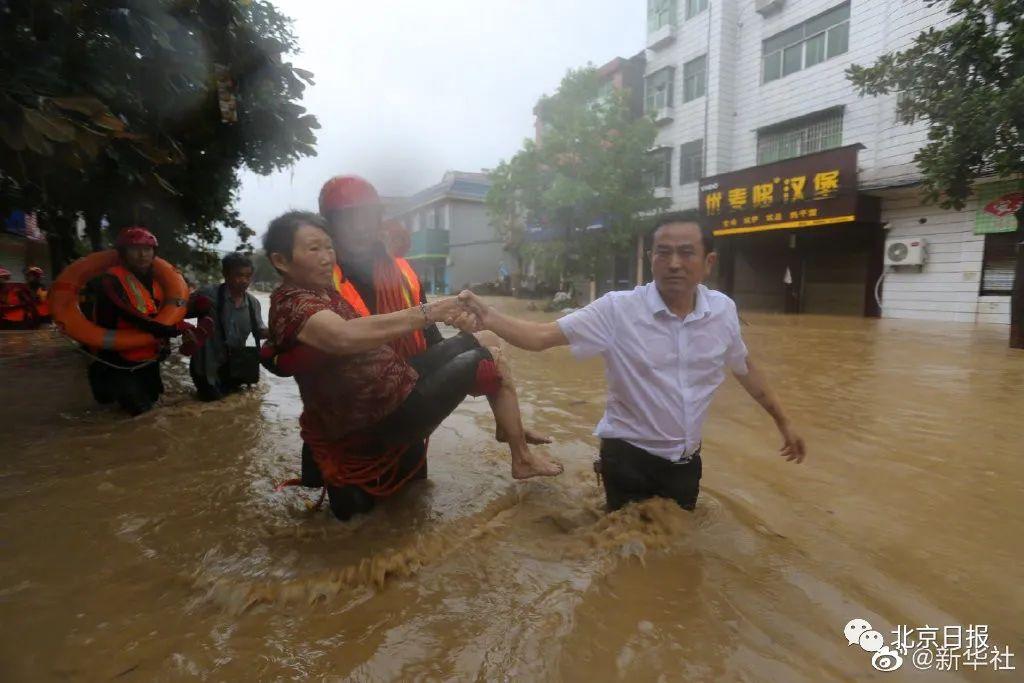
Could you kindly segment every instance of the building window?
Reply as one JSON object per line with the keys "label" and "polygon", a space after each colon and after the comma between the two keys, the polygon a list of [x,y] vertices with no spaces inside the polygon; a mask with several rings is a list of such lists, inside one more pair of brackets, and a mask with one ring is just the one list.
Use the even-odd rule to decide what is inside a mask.
{"label": "building window", "polygon": [[849,46],[849,25],[850,7],[849,3],[845,3],[826,12],[763,41],[763,82],[769,82],[803,69],[808,68],[833,57],[846,53]]}
{"label": "building window", "polygon": [[422,211],[424,229],[428,230],[436,228],[435,221],[435,216],[432,208],[428,208]]}
{"label": "building window", "polygon": [[442,203],[438,203],[433,207],[434,215],[434,221],[436,229],[447,230],[446,220],[444,206]]}
{"label": "building window", "polygon": [[674,68],[666,67],[649,75],[645,81],[645,111],[650,114],[664,108],[673,107],[673,92]]}
{"label": "building window", "polygon": [[648,0],[648,32],[653,32],[667,25],[673,25],[675,22],[676,0]]}
{"label": "building window", "polygon": [[412,232],[419,232],[421,228],[421,221],[419,213],[416,213],[411,216]]}
{"label": "building window", "polygon": [[671,179],[672,147],[663,147],[651,151],[650,154],[652,158],[652,169],[648,179],[650,186],[656,188],[667,188],[671,187]]}
{"label": "building window", "polygon": [[1017,234],[1014,232],[986,234],[985,238],[980,295],[1000,295],[1009,296],[1012,292],[1015,271]]}
{"label": "building window", "polygon": [[787,122],[758,131],[757,140],[757,161],[759,165],[795,157],[841,146],[842,142],[843,110],[833,109],[825,112]]}
{"label": "building window", "polygon": [[708,0],[686,0],[685,18],[689,19],[706,10],[708,6]]}
{"label": "building window", "polygon": [[680,150],[680,172],[679,185],[695,182],[699,180],[703,173],[703,139],[698,139],[681,145]]}
{"label": "building window", "polygon": [[683,71],[683,101],[686,102],[696,99],[705,95],[706,87],[706,55],[692,60],[684,64]]}

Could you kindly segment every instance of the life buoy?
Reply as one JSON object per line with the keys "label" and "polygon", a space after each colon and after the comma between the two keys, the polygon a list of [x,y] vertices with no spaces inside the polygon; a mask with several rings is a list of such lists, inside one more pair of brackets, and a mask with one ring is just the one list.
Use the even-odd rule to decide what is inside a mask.
{"label": "life buoy", "polygon": [[[100,327],[86,318],[79,306],[79,292],[86,283],[119,263],[117,250],[107,250],[88,255],[73,262],[61,273],[53,284],[48,298],[53,319],[64,333],[87,346],[108,350],[121,351],[143,347],[154,343],[155,337],[139,330],[113,330]],[[153,262],[154,278],[164,291],[164,303],[154,321],[165,325],[172,326],[182,321],[186,314],[189,291],[185,280],[169,262],[158,257]]]}

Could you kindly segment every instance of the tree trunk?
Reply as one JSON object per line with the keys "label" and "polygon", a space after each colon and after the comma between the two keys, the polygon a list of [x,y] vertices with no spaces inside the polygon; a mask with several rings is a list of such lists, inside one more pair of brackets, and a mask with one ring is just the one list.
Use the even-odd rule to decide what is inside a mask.
{"label": "tree trunk", "polygon": [[84,214],[85,226],[85,231],[90,243],[90,247],[93,252],[99,251],[103,249],[103,239],[101,227],[101,220],[98,215],[91,213]]}
{"label": "tree trunk", "polygon": [[75,245],[73,224],[63,216],[53,212],[39,212],[39,219],[50,248],[51,266],[53,274],[60,273],[70,262],[78,258]]}
{"label": "tree trunk", "polygon": [[1017,224],[1016,241],[1016,254],[1015,275],[1010,304],[1010,348],[1024,349],[1024,206],[1020,206],[1016,213]]}

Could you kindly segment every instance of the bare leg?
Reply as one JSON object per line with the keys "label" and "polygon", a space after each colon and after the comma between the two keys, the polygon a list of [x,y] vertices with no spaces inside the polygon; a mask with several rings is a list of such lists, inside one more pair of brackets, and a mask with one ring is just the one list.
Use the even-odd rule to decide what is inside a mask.
{"label": "bare leg", "polygon": [[497,434],[504,438],[498,439],[508,443],[511,451],[513,479],[525,479],[537,476],[554,476],[562,473],[564,466],[543,455],[532,452],[528,444],[527,433],[522,424],[516,389],[511,372],[500,345],[499,339],[492,333],[485,331],[476,335],[481,344],[487,348],[494,358],[502,377],[501,387],[494,396],[489,396],[488,400],[495,418]]}

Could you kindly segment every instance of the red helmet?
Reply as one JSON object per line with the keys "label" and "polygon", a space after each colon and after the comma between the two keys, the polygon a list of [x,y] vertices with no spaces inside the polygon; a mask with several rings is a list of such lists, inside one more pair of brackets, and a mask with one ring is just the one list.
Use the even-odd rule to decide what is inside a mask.
{"label": "red helmet", "polygon": [[410,249],[411,243],[411,236],[409,231],[402,222],[396,219],[390,219],[383,222],[381,229],[381,236],[389,254],[393,257],[404,258]]}
{"label": "red helmet", "polygon": [[116,242],[116,247],[121,248],[129,246],[149,246],[155,249],[158,245],[157,239],[151,232],[144,228],[140,227],[129,227],[122,230],[118,236]]}
{"label": "red helmet", "polygon": [[320,213],[324,215],[331,211],[356,206],[380,205],[380,199],[373,185],[361,177],[353,175],[334,176],[323,185],[319,197],[319,205]]}
{"label": "red helmet", "polygon": [[34,275],[41,278],[44,274],[44,271],[40,267],[36,266],[32,266],[25,269],[25,276]]}

